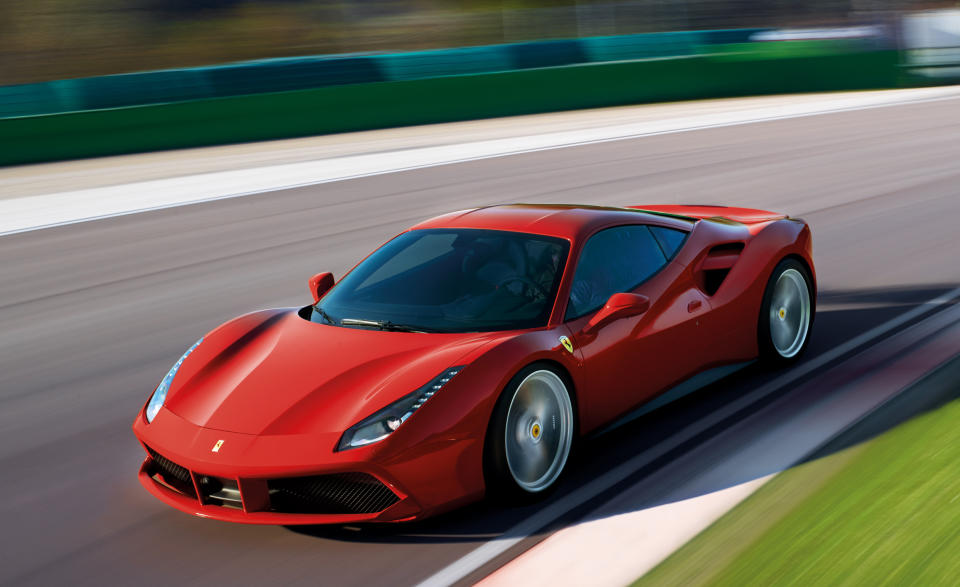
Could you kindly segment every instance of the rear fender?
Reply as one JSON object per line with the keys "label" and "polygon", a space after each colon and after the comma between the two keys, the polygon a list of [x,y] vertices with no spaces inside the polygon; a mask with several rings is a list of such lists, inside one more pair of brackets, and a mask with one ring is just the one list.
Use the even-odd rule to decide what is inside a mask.
{"label": "rear fender", "polygon": [[724,355],[722,362],[748,360],[757,356],[758,351],[756,334],[760,308],[766,285],[776,265],[786,257],[798,257],[810,270],[814,301],[816,294],[816,281],[811,254],[809,227],[801,221],[785,219],[770,223],[755,236],[746,241],[743,250],[719,287],[709,298],[713,309],[711,320],[720,332],[725,332],[723,344]]}

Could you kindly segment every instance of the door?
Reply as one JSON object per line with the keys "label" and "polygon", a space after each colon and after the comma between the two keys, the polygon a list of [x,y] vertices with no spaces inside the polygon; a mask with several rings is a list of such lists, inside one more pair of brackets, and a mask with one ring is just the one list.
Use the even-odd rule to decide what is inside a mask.
{"label": "door", "polygon": [[[696,286],[687,268],[669,262],[683,244],[685,233],[660,235],[661,231],[673,230],[643,225],[625,225],[606,229],[592,235],[580,252],[571,288],[565,318],[583,358],[583,369],[588,388],[581,393],[586,409],[584,431],[608,422],[630,409],[652,398],[669,386],[698,370],[700,342],[697,337],[700,319],[707,311],[709,302]],[[590,319],[614,293],[629,292],[645,295],[650,299],[650,308],[643,314],[616,319],[597,328],[590,328]]]}

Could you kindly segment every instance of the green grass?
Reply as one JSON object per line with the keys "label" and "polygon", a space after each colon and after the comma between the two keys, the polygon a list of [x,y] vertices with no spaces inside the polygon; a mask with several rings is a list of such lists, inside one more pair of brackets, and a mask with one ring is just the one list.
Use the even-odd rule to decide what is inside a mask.
{"label": "green grass", "polygon": [[790,470],[778,476],[641,579],[634,585],[871,585],[960,585],[960,399],[912,420],[868,442]]}

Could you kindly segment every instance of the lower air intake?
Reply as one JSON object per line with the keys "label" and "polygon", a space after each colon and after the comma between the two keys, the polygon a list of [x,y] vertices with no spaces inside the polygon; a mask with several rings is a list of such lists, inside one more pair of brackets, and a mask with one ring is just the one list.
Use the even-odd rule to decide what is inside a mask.
{"label": "lower air intake", "polygon": [[373,476],[363,473],[346,473],[317,476],[275,479],[268,481],[271,511],[286,513],[347,514],[369,514],[381,512],[397,502],[399,498],[385,485]]}
{"label": "lower air intake", "polygon": [[197,477],[197,484],[202,496],[202,503],[238,509],[243,509],[243,504],[240,489],[237,481],[233,479],[227,479],[204,475]]}
{"label": "lower air intake", "polygon": [[150,471],[150,475],[156,479],[158,475],[162,483],[174,490],[185,495],[196,498],[196,493],[189,470],[173,462],[159,454],[151,448],[146,447],[151,457]]}

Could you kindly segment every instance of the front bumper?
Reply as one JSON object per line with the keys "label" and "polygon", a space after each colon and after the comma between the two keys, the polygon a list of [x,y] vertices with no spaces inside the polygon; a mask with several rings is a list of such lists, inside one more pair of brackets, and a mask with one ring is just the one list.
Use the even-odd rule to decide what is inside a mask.
{"label": "front bumper", "polygon": [[201,517],[243,523],[285,525],[316,524],[336,524],[370,522],[395,522],[415,519],[422,511],[411,498],[398,496],[393,504],[380,511],[369,513],[293,513],[273,511],[266,480],[235,478],[241,497],[241,507],[229,506],[205,493],[199,486],[200,475],[190,470],[191,481],[194,487],[192,495],[177,489],[162,480],[162,475],[157,473],[153,456],[147,456],[139,472],[139,480],[148,491],[163,502],[184,512]]}
{"label": "front bumper", "polygon": [[285,525],[407,521],[422,518],[480,498],[483,492],[480,458],[482,448],[475,441],[447,439],[419,444],[417,450],[392,453],[375,446],[330,453],[338,435],[306,435],[256,436],[206,429],[192,424],[163,408],[153,423],[147,424],[140,414],[132,427],[148,454],[139,471],[139,481],[151,494],[172,507],[196,516],[240,523]]}

